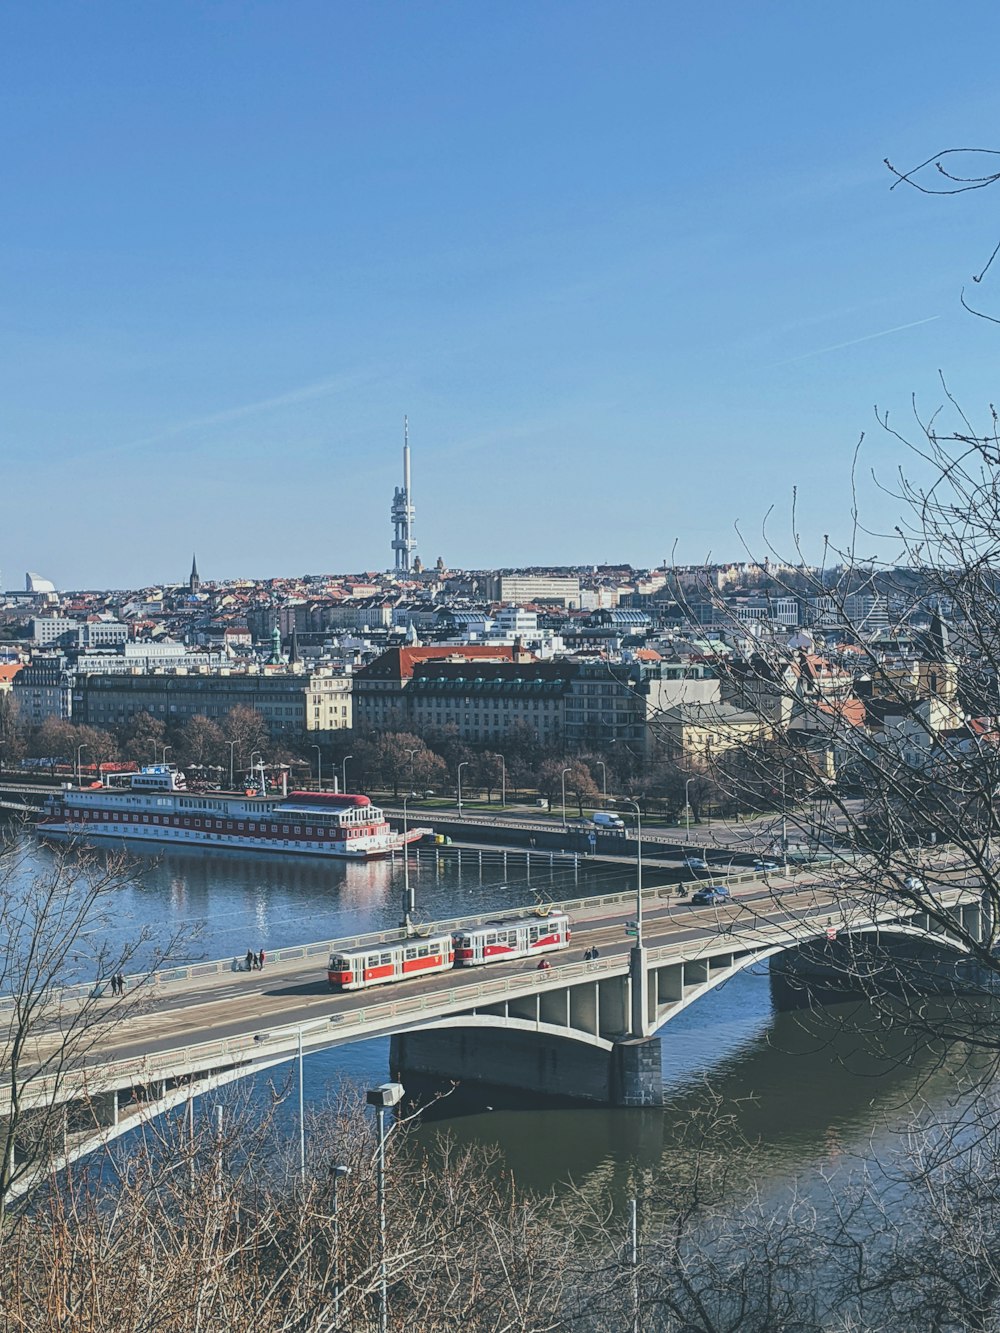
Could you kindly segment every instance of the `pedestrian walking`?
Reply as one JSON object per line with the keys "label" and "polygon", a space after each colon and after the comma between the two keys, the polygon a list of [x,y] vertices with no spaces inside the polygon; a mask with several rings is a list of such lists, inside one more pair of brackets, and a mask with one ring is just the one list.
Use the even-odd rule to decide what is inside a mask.
{"label": "pedestrian walking", "polygon": [[253,970],[255,963],[255,956],[252,950],[248,949],[245,959],[246,965],[246,970]]}
{"label": "pedestrian walking", "polygon": [[591,956],[593,960],[597,960],[600,956],[600,952],[598,947],[594,946],[591,951]]}
{"label": "pedestrian walking", "polygon": [[117,976],[117,993],[119,996],[123,996],[125,992],[125,981],[123,972],[119,972]]}
{"label": "pedestrian walking", "polygon": [[591,961],[593,958],[593,951],[591,948],[587,948],[583,956],[585,961]]}
{"label": "pedestrian walking", "polygon": [[110,992],[113,997],[117,995],[117,974],[113,974],[109,980]]}
{"label": "pedestrian walking", "polygon": [[261,949],[258,955],[258,966],[259,970],[263,970],[264,965],[265,961],[265,951]]}

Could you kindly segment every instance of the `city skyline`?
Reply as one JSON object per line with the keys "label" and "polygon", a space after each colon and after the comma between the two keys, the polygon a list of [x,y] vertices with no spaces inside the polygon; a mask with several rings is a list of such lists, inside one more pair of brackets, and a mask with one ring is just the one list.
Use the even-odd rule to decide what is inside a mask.
{"label": "city skyline", "polygon": [[[905,169],[948,144],[980,143],[995,94],[966,81],[967,26],[944,25],[930,4],[748,11],[733,2],[703,15],[641,5],[614,13],[584,0],[520,12],[494,3],[407,10],[385,3],[354,11],[307,3],[289,11],[180,5],[155,13],[112,2],[78,12],[42,3],[0,19],[9,113],[0,374],[5,506],[0,562],[8,588],[35,569],[63,589],[155,585],[195,550],[208,579],[392,568],[385,506],[399,480],[400,423],[407,414],[420,500],[419,555],[461,569],[627,562],[639,568],[768,555],[760,525],[772,507],[776,551],[791,558],[793,493],[805,560],[820,561],[823,535],[850,540],[853,448],[867,431],[858,474],[871,554],[886,553],[897,506],[867,475],[890,487],[903,447],[876,427],[873,406],[909,422],[912,394],[925,417],[945,398],[937,372],[976,422],[994,397],[990,329],[961,310],[959,293],[996,244],[981,198],[931,199],[892,185],[884,157]],[[985,41],[998,22],[991,7],[962,6]],[[975,294],[990,309],[988,281]]]}

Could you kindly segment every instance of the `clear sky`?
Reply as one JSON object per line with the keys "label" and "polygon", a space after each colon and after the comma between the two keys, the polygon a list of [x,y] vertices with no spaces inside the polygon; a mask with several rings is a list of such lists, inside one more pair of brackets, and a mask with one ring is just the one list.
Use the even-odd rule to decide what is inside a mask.
{"label": "clear sky", "polygon": [[[912,395],[929,411],[941,400],[939,369],[972,415],[993,401],[999,331],[961,311],[958,295],[998,240],[1000,191],[939,200],[891,186],[883,157],[906,167],[951,144],[1000,146],[998,96],[989,61],[1000,33],[997,5],[892,0],[593,3],[589,0],[267,3],[34,0],[0,10],[2,201],[0,208],[0,579],[15,588],[31,568],[66,588],[136,585],[185,578],[195,549],[203,579],[373,569],[390,566],[388,505],[401,470],[402,415],[409,414],[419,554],[455,566],[745,558],[737,523],[760,553],[760,520],[775,505],[775,544],[787,552],[793,485],[806,555],[817,555],[822,534],[848,535],[851,453],[866,430],[865,465],[890,478],[903,450],[874,426],[875,404],[908,423]],[[870,488],[864,510],[875,526],[892,519],[892,503]],[[1000,282],[974,294],[1000,314]]]}

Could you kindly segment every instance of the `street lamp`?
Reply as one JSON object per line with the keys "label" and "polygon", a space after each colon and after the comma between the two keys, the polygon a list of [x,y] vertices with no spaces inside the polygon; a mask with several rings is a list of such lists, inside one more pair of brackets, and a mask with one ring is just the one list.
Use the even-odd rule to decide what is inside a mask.
{"label": "street lamp", "polygon": [[317,754],[317,786],[318,790],[322,790],[322,766],[321,747],[317,744],[313,744],[311,748],[315,750]]}
{"label": "street lamp", "polygon": [[412,790],[414,787],[413,771],[414,757],[417,752],[418,752],[416,748],[406,748],[403,752],[409,757],[409,784]]}
{"label": "street lamp", "polygon": [[379,1302],[379,1333],[388,1333],[388,1297],[386,1241],[385,1172],[385,1144],[386,1140],[385,1117],[386,1111],[395,1107],[403,1097],[404,1089],[399,1082],[387,1082],[373,1089],[369,1089],[366,1094],[366,1103],[376,1108],[378,1133],[377,1176],[377,1189],[379,1213],[380,1295]]}
{"label": "street lamp", "polygon": [[230,754],[229,772],[230,786],[231,792],[234,788],[234,753],[237,742],[235,741],[229,742]]}
{"label": "street lamp", "polygon": [[403,845],[402,849],[404,873],[403,908],[403,916],[402,927],[407,938],[413,934],[412,916],[415,906],[414,896],[410,885],[409,876],[408,847],[407,837],[408,831],[408,801],[414,793],[410,792],[403,799]]}
{"label": "street lamp", "polygon": [[501,754],[497,754],[501,764],[501,808],[505,810],[506,804],[506,768],[505,757]]}
{"label": "street lamp", "polygon": [[561,776],[562,804],[562,822],[564,831],[567,827],[566,794],[565,778],[566,774],[572,771],[572,767],[566,767],[562,769]]}
{"label": "street lamp", "polygon": [[346,793],[346,767],[348,760],[353,759],[354,755],[348,754],[343,758],[341,768],[342,766],[342,792]]}
{"label": "street lamp", "polygon": [[598,760],[594,761],[602,768],[602,794],[604,803],[607,804],[607,767],[605,761]]}
{"label": "street lamp", "polygon": [[636,864],[636,906],[635,943],[630,952],[632,1035],[635,1039],[647,1036],[647,1000],[643,945],[642,880],[642,836],[641,811],[638,802],[629,798],[620,798],[634,808],[636,816],[637,859]]}
{"label": "street lamp", "polygon": [[469,766],[469,761],[463,761],[459,763],[457,771],[457,803],[458,817],[463,818],[462,805],[462,791],[461,776],[463,768]]}
{"label": "street lamp", "polygon": [[339,1313],[341,1284],[340,1275],[338,1200],[338,1185],[341,1180],[351,1173],[351,1168],[343,1164],[336,1164],[331,1166],[330,1173],[332,1180],[332,1212],[333,1234],[334,1282],[334,1330],[339,1329],[340,1325]]}
{"label": "street lamp", "polygon": [[690,843],[690,814],[689,789],[691,782],[695,780],[693,777],[686,780],[684,785],[685,807],[686,842]]}
{"label": "street lamp", "polygon": [[80,743],[76,748],[76,778],[78,786],[82,786],[81,753],[84,749],[90,748],[87,743]]}

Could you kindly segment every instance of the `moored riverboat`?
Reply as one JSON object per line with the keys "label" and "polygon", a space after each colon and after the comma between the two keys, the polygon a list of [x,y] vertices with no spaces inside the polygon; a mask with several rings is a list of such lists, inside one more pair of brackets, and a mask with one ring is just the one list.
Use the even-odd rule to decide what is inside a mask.
{"label": "moored riverboat", "polygon": [[40,836],[58,840],[75,839],[95,843],[130,840],[179,845],[297,853],[302,855],[363,859],[385,856],[430,833],[428,828],[411,828],[405,836],[393,830],[383,812],[364,795],[306,791],[269,794],[263,785],[240,792],[188,790],[184,774],[171,764],[156,764],[104,784],[81,789],[67,786],[49,799],[37,826]]}

